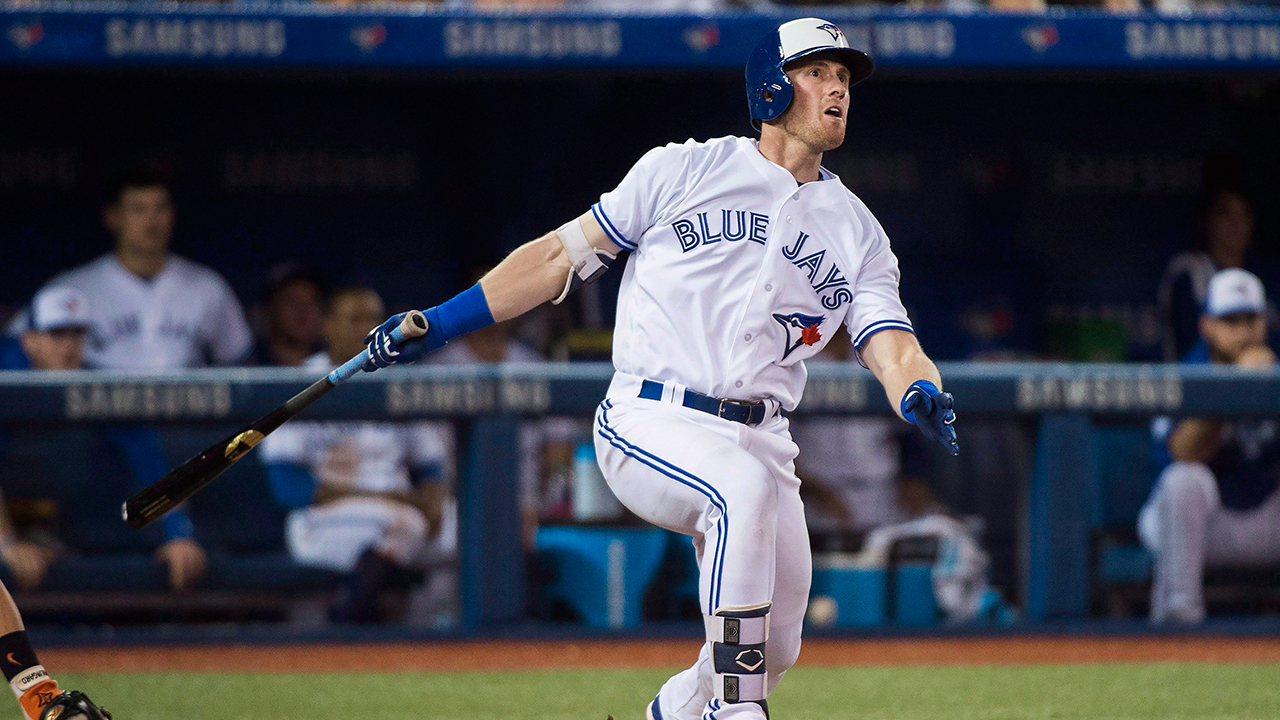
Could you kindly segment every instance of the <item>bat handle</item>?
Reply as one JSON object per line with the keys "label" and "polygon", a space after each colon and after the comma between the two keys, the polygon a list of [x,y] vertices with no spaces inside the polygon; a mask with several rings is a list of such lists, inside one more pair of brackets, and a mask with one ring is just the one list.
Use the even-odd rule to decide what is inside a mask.
{"label": "bat handle", "polygon": [[[407,313],[399,326],[391,331],[390,336],[393,343],[399,344],[405,340],[422,336],[427,332],[428,326],[427,320],[421,311],[414,310]],[[330,383],[337,385],[347,380],[362,370],[370,359],[370,354],[367,348],[331,372],[328,376]]]}

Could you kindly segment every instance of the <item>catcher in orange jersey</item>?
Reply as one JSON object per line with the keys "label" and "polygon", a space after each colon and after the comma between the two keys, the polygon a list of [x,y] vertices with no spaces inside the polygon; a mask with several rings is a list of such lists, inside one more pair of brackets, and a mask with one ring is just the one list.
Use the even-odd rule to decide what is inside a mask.
{"label": "catcher in orange jersey", "polygon": [[0,582],[0,665],[26,716],[31,720],[111,720],[110,713],[96,706],[80,691],[62,691],[39,662],[27,636],[21,616],[7,589]]}

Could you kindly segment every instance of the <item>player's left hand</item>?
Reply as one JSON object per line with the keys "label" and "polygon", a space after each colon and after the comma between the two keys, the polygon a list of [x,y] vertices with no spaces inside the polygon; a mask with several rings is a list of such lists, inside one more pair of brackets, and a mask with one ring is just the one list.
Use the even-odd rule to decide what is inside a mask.
{"label": "player's left hand", "polygon": [[959,455],[958,439],[953,424],[955,420],[954,401],[951,393],[939,391],[931,392],[929,388],[918,385],[912,385],[903,401],[902,409],[905,414],[911,414],[917,426],[924,435],[938,442],[953,455]]}
{"label": "player's left hand", "polygon": [[391,331],[400,326],[407,313],[397,313],[368,333],[363,340],[369,349],[370,359],[365,369],[369,371],[387,367],[393,364],[408,364],[416,361],[426,354],[430,349],[427,335],[406,339],[399,344],[394,343],[391,337]]}

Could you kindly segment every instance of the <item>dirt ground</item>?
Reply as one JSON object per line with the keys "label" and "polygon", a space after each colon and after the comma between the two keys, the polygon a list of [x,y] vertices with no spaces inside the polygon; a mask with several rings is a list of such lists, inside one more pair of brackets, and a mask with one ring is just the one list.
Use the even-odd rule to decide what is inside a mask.
{"label": "dirt ground", "polygon": [[[429,643],[251,645],[62,648],[41,650],[42,663],[60,672],[197,671],[219,672],[360,671],[471,671],[546,668],[666,667],[689,665],[700,647],[695,640],[627,640],[623,641],[480,641]],[[1280,663],[1280,638],[1179,637],[1135,638],[1036,637],[935,639],[815,639],[805,641],[799,661],[800,665],[941,665],[1127,662],[1171,662]]]}

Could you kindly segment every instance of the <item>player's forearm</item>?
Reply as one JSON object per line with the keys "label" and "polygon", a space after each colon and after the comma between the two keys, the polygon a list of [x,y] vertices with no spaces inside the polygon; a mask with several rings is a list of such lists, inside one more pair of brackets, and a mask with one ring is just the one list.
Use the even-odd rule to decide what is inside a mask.
{"label": "player's forearm", "polygon": [[912,383],[921,380],[927,380],[942,390],[942,382],[935,364],[926,356],[913,335],[905,331],[886,330],[869,337],[863,352],[863,359],[883,386],[890,404],[901,417],[900,401]]}
{"label": "player's forearm", "polygon": [[1170,436],[1167,445],[1172,459],[1181,462],[1209,462],[1221,447],[1222,422],[1215,420],[1196,418],[1188,418],[1179,422]]}
{"label": "player's forearm", "polygon": [[886,367],[879,378],[884,388],[890,404],[901,417],[900,401],[912,383],[922,379],[932,382],[938,389],[943,389],[941,378],[936,366],[922,352],[918,351],[915,355],[900,362]]}
{"label": "player's forearm", "polygon": [[501,322],[521,315],[558,296],[564,287],[566,275],[570,270],[570,263],[563,245],[553,231],[518,248],[481,279],[480,284],[495,322]]}

